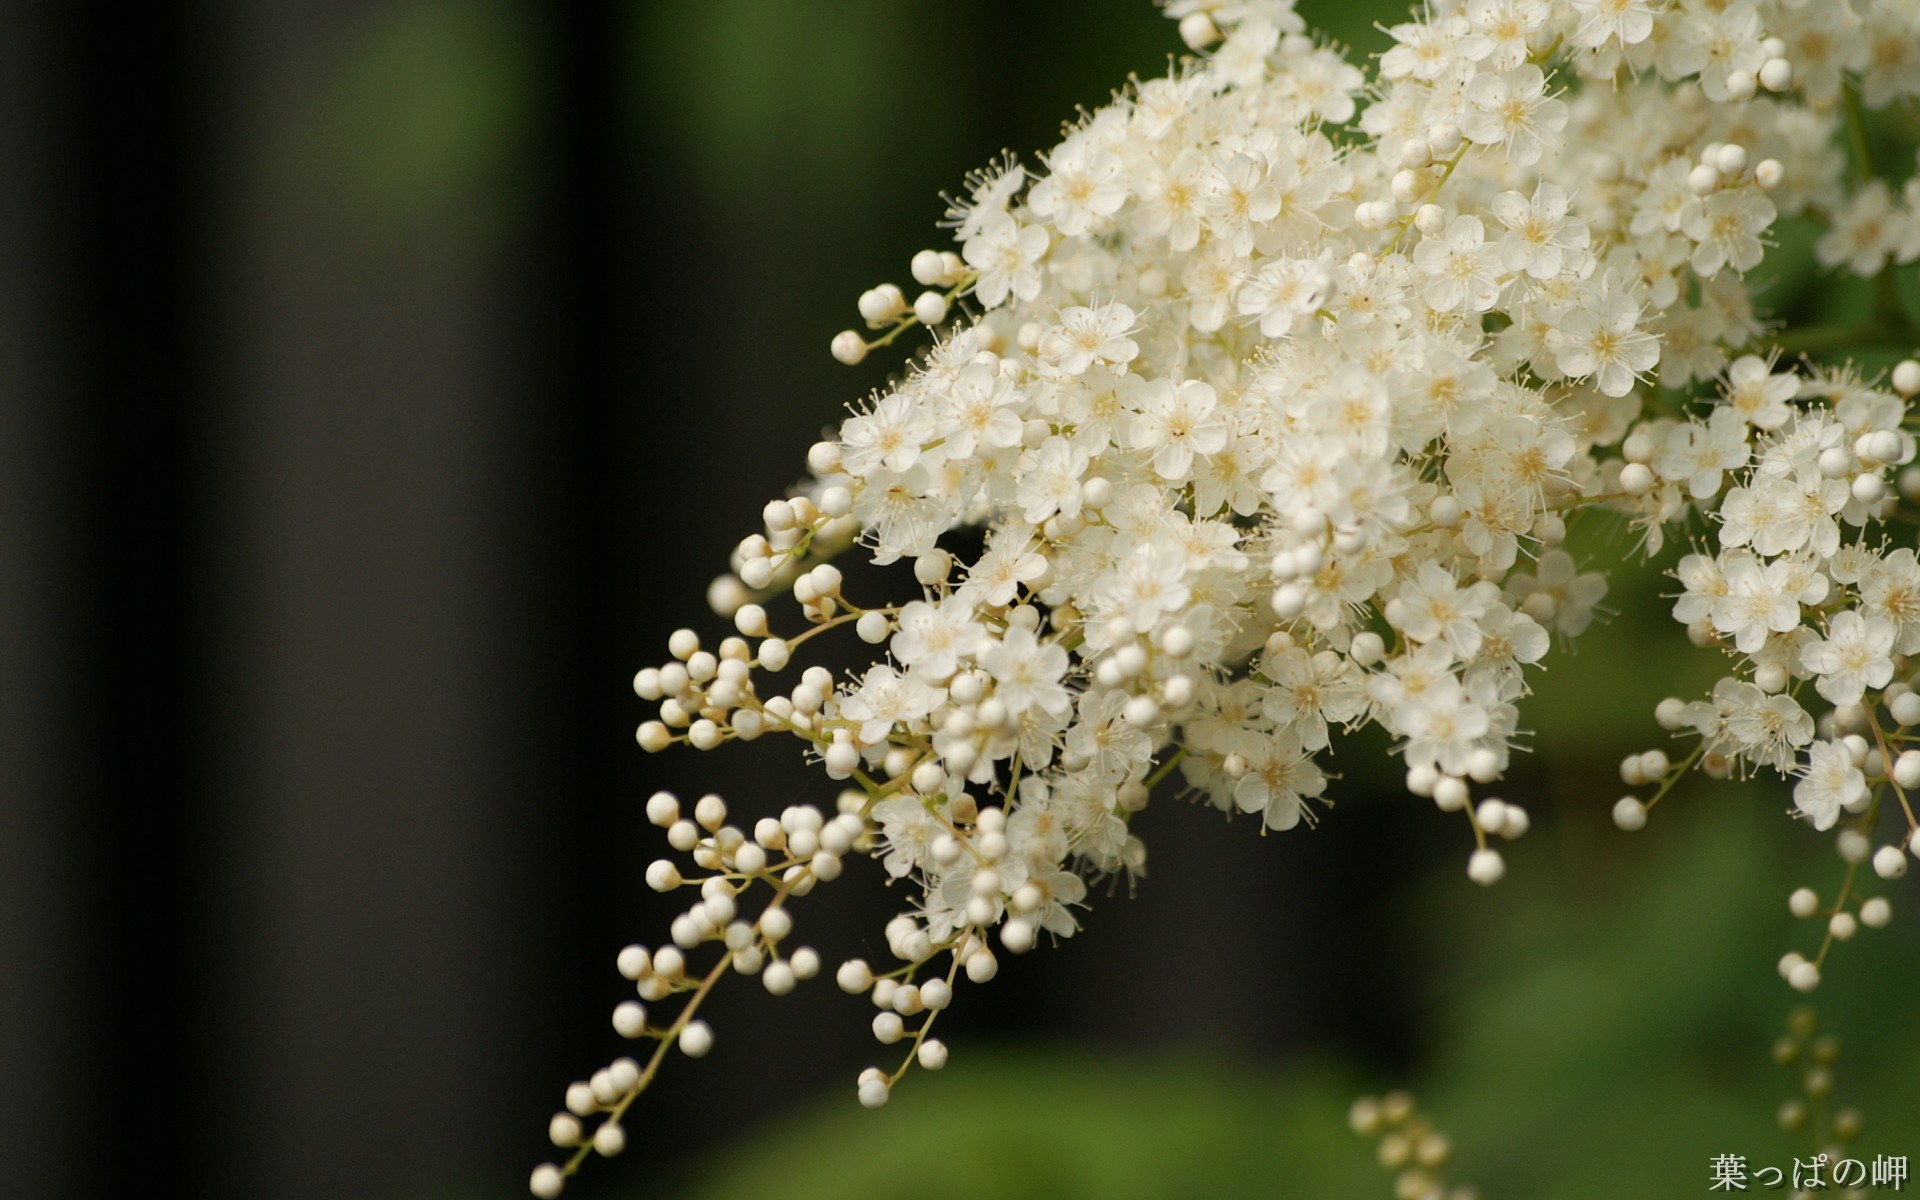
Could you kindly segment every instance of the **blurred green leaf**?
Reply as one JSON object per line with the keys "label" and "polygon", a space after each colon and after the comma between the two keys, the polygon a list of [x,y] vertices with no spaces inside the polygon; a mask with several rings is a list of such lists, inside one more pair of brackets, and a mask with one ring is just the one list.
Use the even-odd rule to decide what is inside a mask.
{"label": "blurred green leaf", "polygon": [[538,173],[527,169],[538,115],[539,51],[527,13],[505,0],[457,3],[423,0],[383,15],[344,54],[343,68],[324,96],[314,119],[313,141],[301,161],[318,176],[304,181],[306,186],[333,190],[375,229],[415,232],[429,225],[474,235],[499,229],[522,211]]}

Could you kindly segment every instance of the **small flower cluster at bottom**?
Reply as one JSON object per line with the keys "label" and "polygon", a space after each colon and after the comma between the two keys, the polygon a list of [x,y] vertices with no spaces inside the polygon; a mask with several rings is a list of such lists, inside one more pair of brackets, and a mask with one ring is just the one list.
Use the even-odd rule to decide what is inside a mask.
{"label": "small flower cluster at bottom", "polygon": [[1356,1133],[1378,1138],[1377,1157],[1383,1167],[1395,1173],[1394,1194],[1398,1200],[1477,1200],[1478,1192],[1470,1186],[1446,1184],[1444,1169],[1452,1157],[1452,1139],[1434,1127],[1430,1117],[1420,1112],[1411,1093],[1397,1090],[1380,1098],[1368,1096],[1356,1100],[1349,1110],[1349,1124]]}

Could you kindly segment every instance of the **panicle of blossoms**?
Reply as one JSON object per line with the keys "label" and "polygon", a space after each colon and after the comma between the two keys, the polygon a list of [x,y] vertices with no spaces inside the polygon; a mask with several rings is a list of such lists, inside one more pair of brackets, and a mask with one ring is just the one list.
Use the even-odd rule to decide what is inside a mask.
{"label": "panicle of blossoms", "polygon": [[[700,891],[662,949],[622,956],[645,1004],[686,996],[671,1021],[622,1005],[616,1027],[660,1042],[646,1066],[619,1061],[573,1091],[552,1132],[574,1156],[535,1173],[534,1192],[553,1196],[589,1152],[648,1084],[670,1045],[698,1054],[713,1036],[692,1014],[723,973],[759,974],[776,994],[814,972],[818,957],[784,952],[789,903],[866,851],[910,896],[885,933],[895,964],[844,963],[835,978],[876,1005],[875,1039],[908,1048],[897,1067],[861,1074],[858,1099],[877,1108],[913,1062],[937,1069],[948,1051],[927,1032],[962,980],[986,982],[1005,953],[1076,933],[1092,879],[1143,873],[1146,851],[1130,824],[1163,782],[1267,832],[1315,824],[1332,804],[1326,759],[1339,737],[1370,723],[1391,735],[1411,793],[1461,817],[1470,879],[1496,883],[1528,810],[1482,791],[1505,775],[1537,664],[1591,624],[1607,583],[1563,547],[1569,517],[1602,505],[1627,518],[1649,550],[1687,538],[1675,613],[1696,643],[1725,648],[1731,669],[1707,700],[1663,702],[1655,718],[1693,748],[1635,755],[1617,820],[1632,829],[1688,769],[1796,774],[1796,804],[1816,827],[1872,816],[1920,782],[1920,750],[1901,750],[1920,711],[1907,658],[1920,648],[1920,565],[1876,531],[1920,485],[1905,417],[1920,366],[1905,362],[1888,380],[1784,363],[1748,285],[1782,216],[1825,221],[1822,260],[1867,274],[1919,255],[1916,194],[1849,171],[1848,118],[1920,94],[1917,0],[1433,0],[1402,25],[1370,72],[1306,31],[1290,0],[1166,0],[1192,55],[1079,119],[1031,165],[1003,157],[948,205],[956,247],[912,256],[916,296],[891,283],[868,290],[831,352],[850,364],[924,326],[932,341],[807,457],[811,479],[766,509],[708,598],[737,631],[711,652],[687,629],[634,685],[660,711],[637,731],[647,751],[789,737],[844,790],[830,819],[805,805],[736,829],[716,798],[684,819],[670,796],[648,807],[694,870],[656,862],[649,884]],[[845,679],[799,662],[809,641],[847,625],[876,652],[872,666]],[[905,595],[859,596],[830,560],[856,548],[877,564],[912,564]],[[772,893],[754,922],[735,911],[755,887]],[[1896,311],[1880,332],[1918,341]]]}
{"label": "panicle of blossoms", "polygon": [[1347,1120],[1355,1133],[1377,1139],[1376,1158],[1382,1167],[1394,1173],[1394,1196],[1419,1200],[1477,1200],[1479,1192],[1471,1186],[1446,1183],[1446,1169],[1453,1158],[1453,1139],[1437,1128],[1429,1115],[1420,1111],[1411,1093],[1396,1090],[1381,1097],[1363,1096],[1351,1104]]}
{"label": "panicle of blossoms", "polygon": [[1819,1032],[1819,1017],[1814,1007],[1802,1005],[1789,1014],[1785,1032],[1772,1043],[1771,1057],[1776,1065],[1795,1075],[1796,1094],[1779,1104],[1775,1120],[1782,1131],[1807,1135],[1827,1177],[1818,1180],[1817,1190],[1823,1190],[1830,1184],[1844,1195],[1867,1193],[1860,1185],[1871,1182],[1874,1189],[1890,1185],[1897,1191],[1905,1182],[1905,1157],[1898,1159],[1898,1178],[1892,1177],[1886,1156],[1877,1156],[1871,1167],[1850,1151],[1865,1129],[1867,1120],[1859,1107],[1835,1104],[1836,1068],[1842,1046],[1835,1036]]}

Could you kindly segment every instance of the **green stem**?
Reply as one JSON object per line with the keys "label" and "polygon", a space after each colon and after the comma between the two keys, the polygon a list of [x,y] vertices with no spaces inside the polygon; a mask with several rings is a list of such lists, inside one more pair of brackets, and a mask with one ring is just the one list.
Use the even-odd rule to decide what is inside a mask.
{"label": "green stem", "polygon": [[1145,786],[1150,790],[1166,778],[1184,759],[1188,753],[1188,749],[1183,746],[1158,766],[1156,770],[1145,779]]}
{"label": "green stem", "polygon": [[1920,330],[1914,329],[1898,311],[1891,314],[1881,314],[1863,324],[1829,324],[1787,329],[1763,339],[1760,344],[1775,346],[1787,354],[1828,353],[1838,350],[1877,347],[1901,349],[1920,341]]}
{"label": "green stem", "polygon": [[1850,147],[1858,179],[1863,183],[1875,177],[1877,173],[1874,168],[1863,107],[1856,87],[1849,81],[1843,89],[1843,103]]}

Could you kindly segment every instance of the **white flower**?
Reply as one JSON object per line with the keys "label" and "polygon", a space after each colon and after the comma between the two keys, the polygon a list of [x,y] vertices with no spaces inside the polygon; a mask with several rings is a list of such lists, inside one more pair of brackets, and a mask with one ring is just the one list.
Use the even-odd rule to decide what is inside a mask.
{"label": "white flower", "polygon": [[849,419],[841,429],[841,466],[853,475],[866,475],[883,468],[896,474],[910,470],[921,457],[922,443],[928,440],[933,427],[930,416],[911,394],[896,392],[881,399],[871,411]]}
{"label": "white flower", "polygon": [[1240,315],[1257,317],[1262,334],[1270,338],[1284,336],[1302,329],[1307,319],[1327,302],[1332,282],[1328,264],[1322,259],[1297,259],[1281,258],[1269,263],[1240,287],[1236,302]]}
{"label": "white flower", "polygon": [[1065,375],[1081,375],[1096,363],[1122,367],[1138,355],[1138,345],[1127,336],[1136,326],[1136,315],[1129,306],[1115,302],[1104,305],[1097,309],[1076,305],[1062,311],[1059,324],[1043,335],[1039,353]]}
{"label": "white flower", "polygon": [[1424,239],[1414,248],[1413,265],[1427,278],[1421,294],[1428,306],[1441,313],[1463,308],[1474,313],[1492,308],[1501,291],[1501,252],[1497,245],[1486,245],[1484,225],[1474,216],[1455,216],[1442,237]]}
{"label": "white flower", "polygon": [[1054,642],[1042,642],[1028,629],[1014,625],[1008,629],[1000,640],[992,643],[979,656],[981,665],[995,680],[994,695],[1004,704],[1008,713],[1016,716],[1033,707],[1055,715],[1064,715],[1072,710],[1072,698],[1061,682],[1069,663],[1067,651]]}
{"label": "white flower", "polygon": [[1725,593],[1713,607],[1711,619],[1716,630],[1733,636],[1737,650],[1751,655],[1760,649],[1769,634],[1791,630],[1800,623],[1800,611],[1792,564],[1781,560],[1764,564],[1749,553],[1728,554],[1721,571]]}
{"label": "white flower", "polygon": [[1815,741],[1807,749],[1807,761],[1793,790],[1795,805],[1817,830],[1824,831],[1833,827],[1841,811],[1851,807],[1868,794],[1864,773],[1856,766],[1851,753],[1843,743],[1829,741]]}
{"label": "white flower", "polygon": [[1088,468],[1090,456],[1086,450],[1058,436],[1048,438],[1023,464],[1017,498],[1026,522],[1037,525],[1058,514],[1071,518],[1079,516],[1082,504],[1082,479]]}
{"label": "white flower", "polygon": [[1445,675],[1434,685],[1396,705],[1395,720],[1408,739],[1402,753],[1409,766],[1432,766],[1448,774],[1465,775],[1468,769],[1472,752],[1491,727],[1487,711],[1469,699],[1466,691],[1452,675]]}
{"label": "white flower", "polygon": [[1357,670],[1347,657],[1330,651],[1312,656],[1297,646],[1263,659],[1260,670],[1271,685],[1261,693],[1261,713],[1279,729],[1292,731],[1307,751],[1324,750],[1329,744],[1329,724],[1342,724],[1356,719],[1366,708],[1366,695]]}
{"label": "white flower", "polygon": [[1396,44],[1381,57],[1381,74],[1388,79],[1412,78],[1424,81],[1432,81],[1452,71],[1461,57],[1460,38],[1442,22],[1412,21],[1393,26],[1386,31]]}
{"label": "white flower", "polygon": [[1776,430],[1788,420],[1792,412],[1786,402],[1797,395],[1799,381],[1791,374],[1773,375],[1770,363],[1758,356],[1746,355],[1734,361],[1728,368],[1723,393],[1724,403],[1755,428],[1761,430]]}
{"label": "white flower", "polygon": [[1664,6],[1662,0],[1569,0],[1570,7],[1579,16],[1579,21],[1569,40],[1572,45],[1585,49],[1595,49],[1616,38],[1623,47],[1636,45],[1646,40],[1653,29],[1655,16]]}
{"label": "white flower", "polygon": [[1829,228],[1816,243],[1815,254],[1822,265],[1831,268],[1845,266],[1856,275],[1871,276],[1879,273],[1891,259],[1912,260],[1905,248],[1913,242],[1920,220],[1896,207],[1891,189],[1884,180],[1872,179],[1859,189],[1833,217]]}
{"label": "white flower", "polygon": [[1631,391],[1637,377],[1652,369],[1660,357],[1660,343],[1638,325],[1642,307],[1625,294],[1604,288],[1564,316],[1549,331],[1549,344],[1554,348],[1556,366],[1571,379],[1590,379],[1603,394],[1620,397]]}
{"label": "white flower", "polygon": [[1129,405],[1136,410],[1128,426],[1128,446],[1148,454],[1154,470],[1164,479],[1179,481],[1191,475],[1193,455],[1216,453],[1225,447],[1229,435],[1228,426],[1217,410],[1217,397],[1214,388],[1205,381],[1158,379],[1130,383]]}
{"label": "white flower", "polygon": [[1774,221],[1778,211],[1767,197],[1745,189],[1729,189],[1715,193],[1689,209],[1682,223],[1682,232],[1697,243],[1689,264],[1701,278],[1712,278],[1726,265],[1742,273],[1758,265],[1765,253],[1761,235]]}
{"label": "white flower", "polygon": [[999,306],[1011,295],[1022,301],[1031,300],[1039,294],[1042,278],[1037,262],[1047,254],[1050,238],[1045,228],[1035,225],[1023,225],[1005,211],[986,214],[976,235],[964,241],[962,257],[979,274],[973,292],[980,303],[990,308]]}
{"label": "white flower", "polygon": [[1566,103],[1546,95],[1546,80],[1540,68],[1529,63],[1505,72],[1477,74],[1467,88],[1468,110],[1462,115],[1460,129],[1475,143],[1504,145],[1509,161],[1523,167],[1540,161],[1548,140],[1566,126],[1569,114]]}
{"label": "white flower", "polygon": [[1321,795],[1327,779],[1293,734],[1283,731],[1270,735],[1243,734],[1231,744],[1247,765],[1245,771],[1232,785],[1233,804],[1242,812],[1260,814],[1267,830],[1284,831],[1295,827],[1306,813],[1304,800]]}
{"label": "white flower", "polygon": [[1866,617],[1888,621],[1899,632],[1895,648],[1900,655],[1920,652],[1920,564],[1912,547],[1901,547],[1873,559],[1870,567],[1861,573],[1858,581],[1859,611]]}
{"label": "white flower", "polygon": [[1504,267],[1510,272],[1524,272],[1536,280],[1554,279],[1564,271],[1577,270],[1580,263],[1587,259],[1588,229],[1582,222],[1567,220],[1571,202],[1567,191],[1554,184],[1543,182],[1537,186],[1531,199],[1510,191],[1494,197],[1490,208],[1508,229],[1500,244]]}
{"label": "white flower", "polygon": [[1509,70],[1526,62],[1529,54],[1529,37],[1541,27],[1549,13],[1549,7],[1545,0],[1469,0],[1465,10],[1471,31],[1461,41],[1462,55],[1472,61],[1484,62],[1496,70]]}
{"label": "white flower", "polygon": [[990,608],[997,608],[1011,603],[1021,587],[1043,578],[1047,570],[1046,556],[1031,547],[1031,532],[1023,528],[1003,528],[968,572],[966,581],[956,593],[969,603]]}
{"label": "white flower", "polygon": [[1724,474],[1745,465],[1749,457],[1745,425],[1739,413],[1728,407],[1714,410],[1707,422],[1687,422],[1674,425],[1653,462],[1654,469],[1661,478],[1686,485],[1689,494],[1696,500],[1706,500],[1719,492]]}
{"label": "white flower", "polygon": [[1710,101],[1721,102],[1730,99],[1729,79],[1736,74],[1756,75],[1767,58],[1758,13],[1752,0],[1738,0],[1716,7],[1689,7],[1677,33],[1666,49],[1663,70],[1674,78],[1698,73],[1701,90]]}
{"label": "white flower", "polygon": [[1858,703],[1868,688],[1880,688],[1891,680],[1893,672],[1892,652],[1896,636],[1894,625],[1883,618],[1865,617],[1854,611],[1843,611],[1830,618],[1826,639],[1811,643],[1802,650],[1802,664],[1816,676],[1816,688],[1821,695],[1839,706]]}
{"label": "white flower", "polygon": [[944,443],[939,447],[940,457],[966,458],[985,448],[1004,449],[1019,444],[1023,430],[1020,408],[1026,398],[1015,386],[1011,376],[977,361],[963,368],[951,386],[944,426]]}
{"label": "white flower", "polygon": [[1482,634],[1477,622],[1497,600],[1499,588],[1484,580],[1462,589],[1453,575],[1435,563],[1422,564],[1416,577],[1403,583],[1395,597],[1387,603],[1384,612],[1389,623],[1416,642],[1444,641],[1462,661],[1472,658],[1479,650]]}
{"label": "white flower", "polygon": [[898,630],[889,643],[895,658],[910,668],[910,674],[921,675],[932,682],[945,682],[986,643],[987,631],[977,620],[972,606],[953,596],[936,602],[912,601],[903,607],[898,617]]}
{"label": "white flower", "polygon": [[1050,220],[1062,235],[1081,236],[1096,222],[1117,212],[1126,200],[1129,188],[1124,161],[1113,151],[1089,145],[1085,138],[1068,142],[1048,158],[1049,175],[1035,183],[1028,195],[1028,206],[1036,216]]}
{"label": "white flower", "polygon": [[1175,550],[1150,543],[1135,546],[1098,585],[1095,596],[1104,613],[1124,618],[1135,630],[1156,628],[1162,617],[1178,610],[1187,603],[1192,591],[1186,580],[1184,555]]}
{"label": "white flower", "polygon": [[903,676],[891,666],[880,664],[871,668],[856,688],[841,699],[839,712],[843,717],[861,723],[856,737],[860,742],[870,745],[884,741],[895,725],[908,723],[928,715],[938,706],[944,695],[942,691],[911,675]]}
{"label": "white flower", "polygon": [[1282,189],[1269,175],[1270,165],[1264,158],[1246,153],[1237,153],[1214,165],[1204,178],[1205,184],[1203,211],[1208,228],[1235,256],[1245,256],[1253,250],[1256,226],[1262,225],[1278,216],[1284,204]]}
{"label": "white flower", "polygon": [[1066,754],[1086,763],[1082,773],[1098,785],[1115,785],[1138,774],[1150,760],[1154,747],[1152,737],[1143,730],[1121,719],[1125,705],[1130,698],[1123,690],[1095,689],[1082,693],[1079,703],[1079,721],[1067,730],[1064,741]]}

